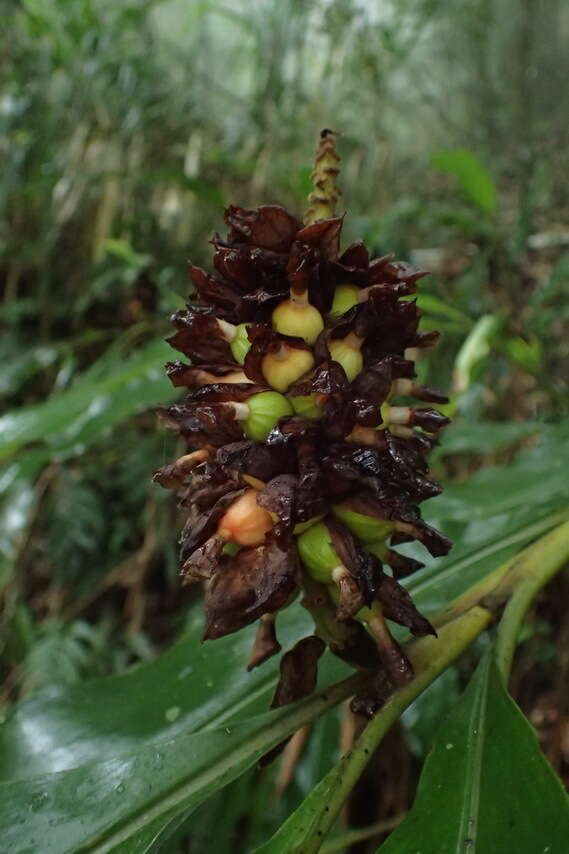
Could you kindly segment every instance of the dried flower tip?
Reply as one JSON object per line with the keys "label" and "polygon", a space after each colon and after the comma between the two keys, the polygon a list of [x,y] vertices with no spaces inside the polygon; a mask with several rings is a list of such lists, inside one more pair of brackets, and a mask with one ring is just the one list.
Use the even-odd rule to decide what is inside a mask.
{"label": "dried flower tip", "polygon": [[409,347],[404,350],[404,358],[409,361],[415,362],[419,359],[421,352],[420,348],[416,347]]}
{"label": "dried flower tip", "polygon": [[448,397],[437,390],[429,387],[423,386],[410,379],[397,379],[392,383],[391,394],[393,396],[403,395],[406,396],[411,396],[423,401],[442,404],[448,403]]}
{"label": "dried flower tip", "polygon": [[[204,370],[195,372],[193,379],[193,387],[201,387],[208,385],[216,384],[220,382],[220,377],[214,374]],[[250,381],[243,371],[233,371],[222,376],[223,383],[250,383]]]}
{"label": "dried flower tip", "polygon": [[260,620],[256,636],[247,667],[248,672],[258,666],[281,650],[281,646],[277,639],[276,635],[275,624],[276,614],[264,614]]}
{"label": "dried flower tip", "polygon": [[280,392],[284,392],[295,382],[314,367],[314,355],[308,350],[293,348],[284,343],[277,352],[267,354],[262,361],[262,373],[270,386]]}
{"label": "dried flower tip", "polygon": [[364,602],[362,593],[356,580],[349,572],[345,566],[341,565],[332,570],[332,577],[336,590],[331,590],[332,598],[337,601],[336,619],[340,621],[344,621],[355,616],[364,615],[368,609],[362,609],[363,603]]}
{"label": "dried flower tip", "polygon": [[363,427],[358,424],[346,438],[346,441],[370,447],[380,447],[382,443],[378,432],[375,428],[369,427]]}
{"label": "dried flower tip", "polygon": [[367,622],[368,628],[376,640],[380,657],[391,680],[395,686],[401,686],[408,682],[414,675],[411,663],[391,634],[388,628],[379,603],[374,603],[371,610],[373,615]]}
{"label": "dried flower tip", "polygon": [[208,449],[199,449],[189,454],[181,456],[173,463],[165,466],[155,472],[153,476],[153,480],[166,488],[174,489],[180,486],[190,471],[198,465],[210,459],[210,453]]}
{"label": "dried flower tip", "polygon": [[231,342],[235,337],[237,329],[235,325],[228,322],[222,319],[217,318],[216,321],[219,331],[221,335],[227,342]]}
{"label": "dried flower tip", "polygon": [[269,513],[257,504],[258,489],[247,489],[229,508],[219,522],[218,531],[218,536],[223,540],[232,542],[242,546],[253,546],[261,544],[264,540],[266,534],[273,526],[273,521]]}
{"label": "dried flower tip", "polygon": [[385,426],[396,425],[400,425],[410,427],[417,426],[430,433],[436,433],[445,426],[450,423],[450,419],[435,409],[391,406],[387,404],[383,404],[381,408],[381,413]]}

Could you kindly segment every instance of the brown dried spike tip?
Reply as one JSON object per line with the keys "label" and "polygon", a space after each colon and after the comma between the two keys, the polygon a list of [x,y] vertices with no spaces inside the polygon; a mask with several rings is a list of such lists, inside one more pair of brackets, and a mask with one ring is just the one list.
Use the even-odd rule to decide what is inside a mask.
{"label": "brown dried spike tip", "polygon": [[338,163],[341,159],[336,150],[334,137],[337,133],[329,129],[324,129],[321,133],[315,156],[315,168],[311,175],[314,189],[310,194],[308,198],[310,205],[304,216],[304,224],[308,225],[334,216],[336,203],[341,194],[337,186],[337,177],[339,173]]}

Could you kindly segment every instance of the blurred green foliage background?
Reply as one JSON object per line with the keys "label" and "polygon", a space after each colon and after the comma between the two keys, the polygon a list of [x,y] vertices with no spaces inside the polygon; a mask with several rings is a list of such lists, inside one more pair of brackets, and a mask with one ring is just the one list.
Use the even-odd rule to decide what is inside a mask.
{"label": "blurred green foliage background", "polygon": [[314,0],[195,0],[4,0],[0,45],[0,297],[1,484],[0,579],[4,603],[0,627],[1,706],[43,688],[115,672],[155,654],[183,630],[194,591],[180,591],[177,578],[176,510],[150,477],[174,452],[171,438],[156,426],[152,408],[173,396],[161,367],[170,356],[163,339],[171,312],[182,306],[188,290],[187,261],[208,264],[210,235],[223,227],[223,206],[275,202],[301,213],[306,203],[314,144],[322,126],[339,130],[346,238],[363,238],[377,254],[393,251],[434,273],[421,283],[424,326],[443,330],[443,344],[419,368],[428,382],[451,390],[457,423],[436,459],[437,473],[449,482],[489,462],[503,461],[544,422],[556,424],[568,416],[569,138],[569,6],[561,0]]}

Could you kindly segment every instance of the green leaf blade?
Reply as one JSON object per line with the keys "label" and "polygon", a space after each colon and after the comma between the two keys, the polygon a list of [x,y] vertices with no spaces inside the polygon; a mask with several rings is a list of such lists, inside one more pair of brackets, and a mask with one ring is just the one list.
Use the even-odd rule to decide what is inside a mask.
{"label": "green leaf blade", "polygon": [[415,851],[425,854],[486,854],[491,851],[521,854],[565,854],[569,837],[569,803],[560,782],[540,751],[533,730],[507,692],[492,656],[489,652],[484,658],[465,692],[441,729],[424,767],[414,807],[407,818],[380,848],[381,854],[408,854]]}
{"label": "green leaf blade", "polygon": [[454,176],[466,198],[484,213],[490,215],[495,211],[497,204],[497,188],[490,172],[474,153],[468,149],[457,148],[434,153],[431,157],[431,164],[440,171]]}
{"label": "green leaf blade", "polygon": [[[194,623],[183,639],[160,657],[125,674],[109,677],[70,687],[51,696],[43,695],[17,706],[13,715],[0,728],[0,780],[60,771],[101,758],[130,752],[152,739],[168,740],[182,733],[190,733],[206,727],[219,726],[227,721],[254,715],[268,707],[277,677],[278,661],[274,659],[249,674],[244,667],[254,636],[254,627],[210,644],[199,644],[202,625],[201,614],[197,614]],[[279,624],[279,634],[285,649],[310,632],[311,623],[305,609],[290,609],[283,614]],[[339,678],[348,671],[344,663],[334,661],[334,677]]]}
{"label": "green leaf blade", "polygon": [[[85,847],[98,854],[106,854],[138,836],[142,847],[151,843],[146,832],[151,825],[150,836],[158,833],[161,820],[166,826],[176,814],[185,813],[241,774],[269,750],[297,729],[350,695],[354,684],[350,681],[294,705],[263,714],[246,721],[142,746],[133,753],[88,763],[62,772],[0,783],[0,832],[8,850],[20,851],[35,850],[41,839],[41,850],[47,854],[70,854]],[[137,844],[131,851],[144,850]]]}

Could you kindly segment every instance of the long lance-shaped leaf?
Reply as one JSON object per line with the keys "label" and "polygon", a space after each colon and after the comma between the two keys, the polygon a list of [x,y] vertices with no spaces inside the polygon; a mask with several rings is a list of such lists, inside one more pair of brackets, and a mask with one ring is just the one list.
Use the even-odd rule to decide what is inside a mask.
{"label": "long lance-shaped leaf", "polygon": [[487,854],[493,852],[524,854],[566,854],[569,840],[569,802],[560,782],[541,753],[533,730],[507,692],[490,650],[485,656],[469,686],[440,731],[423,771],[415,804],[410,814],[381,847],[380,854],[408,854],[417,850],[423,854]]}
{"label": "long lance-shaped leaf", "polygon": [[[244,666],[255,635],[255,626],[211,643],[199,643],[203,629],[201,611],[194,612],[191,625],[182,640],[158,658],[126,673],[71,687],[52,696],[40,696],[17,707],[13,715],[0,729],[0,780],[34,776],[63,770],[92,761],[131,752],[151,741],[170,739],[209,727],[219,727],[235,720],[249,718],[266,710],[277,679],[278,665],[276,658],[248,674]],[[279,623],[279,636],[284,649],[290,648],[302,637],[310,633],[313,623],[303,608],[291,607],[282,613]],[[336,681],[348,673],[347,666],[335,659],[328,663],[327,681]]]}
{"label": "long lance-shaped leaf", "polygon": [[40,442],[61,455],[68,453],[75,447],[83,449],[85,445],[99,438],[102,433],[134,414],[148,409],[172,396],[172,389],[157,367],[169,357],[168,347],[162,340],[150,342],[134,355],[124,360],[119,367],[113,360],[104,376],[97,375],[93,368],[75,381],[69,389],[45,401],[7,414],[0,418],[0,460],[7,459],[27,443]]}
{"label": "long lance-shaped leaf", "polygon": [[569,525],[567,521],[541,539],[510,565],[494,589],[484,600],[489,607],[497,607],[510,595],[498,632],[496,650],[487,653],[465,693],[450,715],[439,734],[423,771],[416,802],[410,815],[381,848],[382,854],[403,854],[419,838],[423,854],[452,854],[460,852],[514,851],[518,854],[533,854],[538,851],[550,854],[565,854],[569,837],[569,803],[560,781],[542,755],[534,733],[505,688],[522,621],[536,594],[569,560]]}
{"label": "long lance-shaped leaf", "polygon": [[45,854],[70,854],[86,847],[98,854],[106,854],[144,831],[151,824],[153,833],[162,819],[166,823],[177,813],[186,812],[249,768],[265,753],[293,732],[352,694],[362,680],[362,676],[354,676],[291,707],[285,707],[241,723],[144,746],[135,752],[101,762],[91,762],[64,772],[0,784],[0,834],[7,851],[41,850]]}

